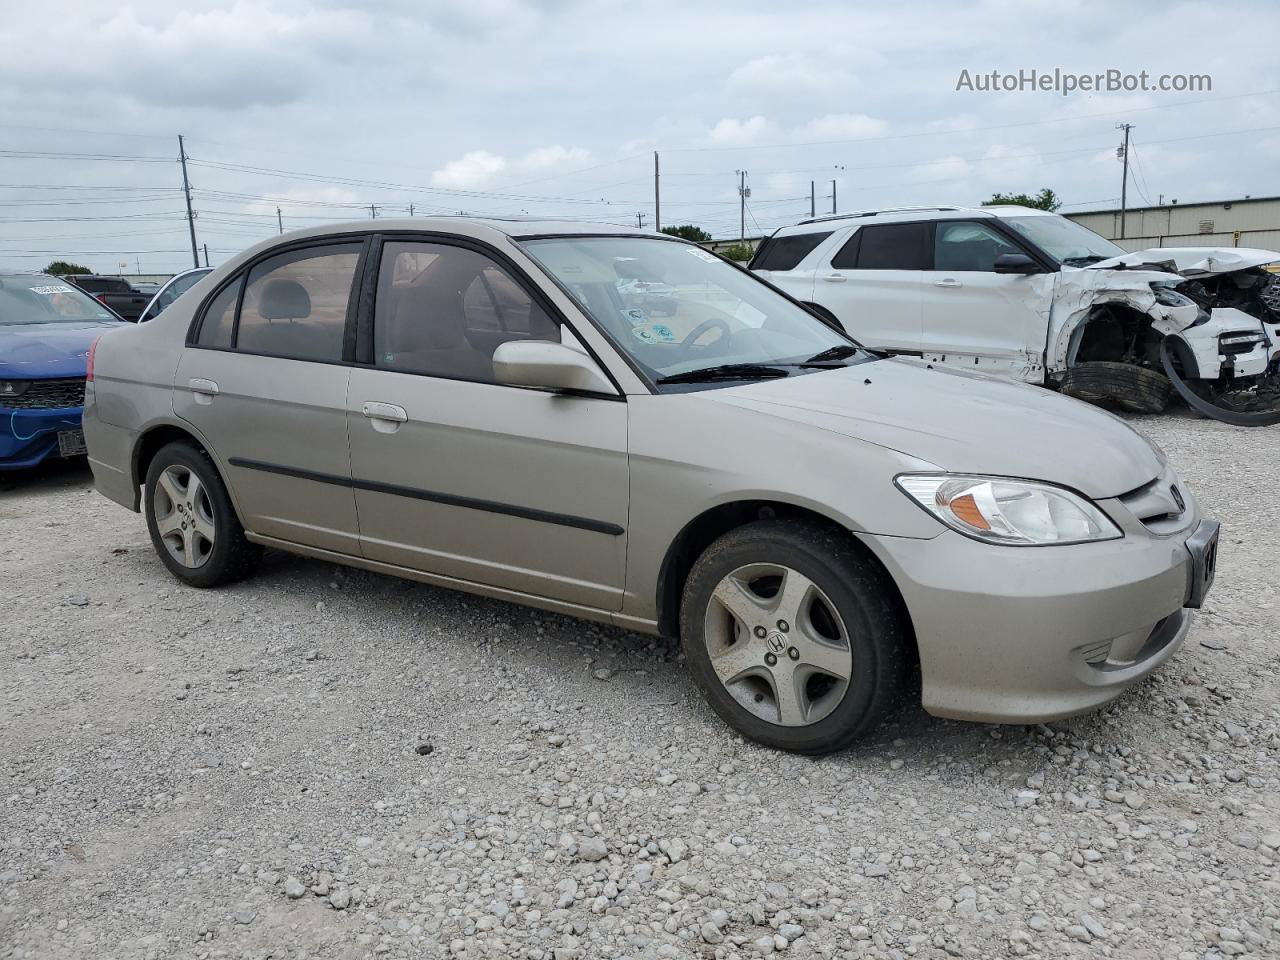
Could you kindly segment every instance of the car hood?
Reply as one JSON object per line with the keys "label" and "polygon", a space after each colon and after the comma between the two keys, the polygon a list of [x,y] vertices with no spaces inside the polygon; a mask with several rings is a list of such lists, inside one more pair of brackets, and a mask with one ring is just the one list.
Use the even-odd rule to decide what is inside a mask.
{"label": "car hood", "polygon": [[0,324],[0,378],[24,379],[81,376],[86,373],[86,358],[89,347],[95,339],[107,330],[122,327],[122,321],[107,321],[59,322],[28,324]]}
{"label": "car hood", "polygon": [[1114,269],[1120,267],[1133,267],[1172,264],[1178,273],[1186,277],[1191,277],[1232,272],[1273,263],[1280,262],[1280,252],[1251,248],[1188,247],[1184,248],[1153,248],[1119,256],[1088,265],[1085,269]]}
{"label": "car hood", "polygon": [[1066,485],[1094,498],[1112,497],[1134,490],[1155,478],[1163,468],[1163,457],[1151,443],[1121,419],[1082,402],[1036,387],[999,381],[981,376],[931,369],[921,360],[894,358],[811,374],[793,376],[705,392],[702,396],[876,444],[931,463],[945,471],[1019,477]]}

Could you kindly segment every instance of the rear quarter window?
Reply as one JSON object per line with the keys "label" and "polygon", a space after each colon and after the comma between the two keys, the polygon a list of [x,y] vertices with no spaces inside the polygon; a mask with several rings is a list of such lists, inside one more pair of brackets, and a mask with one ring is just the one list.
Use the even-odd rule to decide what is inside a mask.
{"label": "rear quarter window", "polygon": [[749,267],[754,270],[785,271],[795,269],[811,252],[831,235],[832,231],[808,233],[769,238]]}

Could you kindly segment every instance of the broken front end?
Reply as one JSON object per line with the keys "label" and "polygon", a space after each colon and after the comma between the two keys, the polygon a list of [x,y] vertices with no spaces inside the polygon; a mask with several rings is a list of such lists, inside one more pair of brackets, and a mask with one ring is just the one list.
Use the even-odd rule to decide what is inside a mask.
{"label": "broken front end", "polygon": [[[1110,403],[1135,412],[1160,412],[1175,392],[1201,414],[1241,425],[1280,423],[1280,277],[1261,266],[1280,259],[1280,252],[1231,250],[1229,256],[1205,250],[1185,251],[1153,250],[1061,274],[1055,309],[1057,324],[1056,348],[1050,356],[1051,381],[1063,392],[1093,402]],[[1158,254],[1180,254],[1155,261]]]}

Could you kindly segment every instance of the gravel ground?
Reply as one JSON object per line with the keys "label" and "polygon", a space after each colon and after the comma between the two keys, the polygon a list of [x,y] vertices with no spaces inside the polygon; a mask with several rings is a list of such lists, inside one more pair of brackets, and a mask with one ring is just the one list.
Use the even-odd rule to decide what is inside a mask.
{"label": "gravel ground", "polygon": [[783,952],[802,957],[1199,957],[1280,955],[1280,669],[1276,561],[1280,554],[1280,433],[1173,416],[1142,421],[1224,527],[1218,584],[1183,650],[1160,674],[1099,714],[1047,726],[999,727],[941,721],[911,709],[854,750],[818,761],[774,753],[736,738],[700,700],[672,643],[312,561],[271,553],[257,580],[211,593],[180,587],[154,558],[142,519],[92,493],[86,470],[76,464],[3,480],[0,508],[0,958],[334,957],[731,958]]}

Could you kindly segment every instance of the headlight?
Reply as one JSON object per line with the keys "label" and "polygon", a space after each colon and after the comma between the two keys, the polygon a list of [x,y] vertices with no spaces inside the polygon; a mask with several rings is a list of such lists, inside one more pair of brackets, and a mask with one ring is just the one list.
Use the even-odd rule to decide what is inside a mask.
{"label": "headlight", "polygon": [[1107,516],[1089,501],[1066,489],[1034,481],[969,475],[901,475],[894,479],[899,488],[921,506],[944,523],[963,534],[986,542],[1019,546],[1082,543],[1120,538],[1124,535]]}
{"label": "headlight", "polygon": [[1195,301],[1174,289],[1173,285],[1166,282],[1152,282],[1150,286],[1157,303],[1169,307],[1176,307],[1195,306]]}

